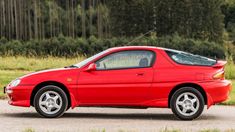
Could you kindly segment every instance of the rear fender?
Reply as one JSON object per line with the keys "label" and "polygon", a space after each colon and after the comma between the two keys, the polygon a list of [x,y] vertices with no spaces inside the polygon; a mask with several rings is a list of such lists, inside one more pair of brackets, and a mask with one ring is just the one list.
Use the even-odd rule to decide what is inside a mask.
{"label": "rear fender", "polygon": [[206,96],[207,94],[207,109],[209,109],[214,103],[212,98],[207,92]]}

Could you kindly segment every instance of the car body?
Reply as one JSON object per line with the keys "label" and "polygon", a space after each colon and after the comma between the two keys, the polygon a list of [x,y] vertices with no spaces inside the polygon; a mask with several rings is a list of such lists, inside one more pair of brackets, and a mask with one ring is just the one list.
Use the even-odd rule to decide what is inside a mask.
{"label": "car body", "polygon": [[[32,73],[18,78],[6,86],[6,92],[9,98],[9,105],[22,106],[26,107],[35,106],[35,97],[40,89],[46,86],[56,86],[62,90],[65,94],[68,101],[67,108],[82,107],[82,106],[123,107],[144,107],[142,108],[154,107],[171,108],[171,100],[176,91],[182,88],[189,89],[194,89],[201,95],[195,96],[203,99],[203,105],[207,105],[208,109],[211,105],[225,101],[228,97],[231,90],[231,82],[224,79],[224,69],[225,61],[219,61],[174,50],[159,47],[143,46],[126,46],[108,49],[76,65],[63,68],[47,70]],[[187,117],[178,115],[179,118],[184,119],[193,119],[199,116],[201,114],[199,111],[199,115]],[[191,56],[197,58],[198,62],[194,58],[192,63],[190,62]],[[186,57],[186,64],[183,64]]]}

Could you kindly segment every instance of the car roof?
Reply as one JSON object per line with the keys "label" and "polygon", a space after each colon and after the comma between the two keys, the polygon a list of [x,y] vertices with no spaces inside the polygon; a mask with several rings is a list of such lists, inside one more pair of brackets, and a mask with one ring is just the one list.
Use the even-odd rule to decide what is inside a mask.
{"label": "car roof", "polygon": [[[163,50],[167,50],[167,48],[158,47],[152,46],[123,46],[119,47],[115,47],[108,49],[111,50],[126,50],[141,49],[147,49],[154,50],[152,49]],[[170,48],[169,50],[171,50]]]}

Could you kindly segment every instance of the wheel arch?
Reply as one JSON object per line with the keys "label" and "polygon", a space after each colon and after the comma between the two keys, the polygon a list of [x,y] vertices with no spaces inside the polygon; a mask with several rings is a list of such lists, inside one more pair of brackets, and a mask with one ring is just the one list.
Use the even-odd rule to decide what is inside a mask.
{"label": "wheel arch", "polygon": [[64,91],[68,98],[68,108],[72,107],[71,106],[71,96],[67,87],[62,83],[55,81],[46,81],[42,82],[36,85],[33,90],[30,97],[30,105],[33,106],[34,106],[34,102],[33,104],[35,96],[38,91],[45,86],[50,85],[58,86],[59,87]]}
{"label": "wheel arch", "polygon": [[199,85],[195,83],[181,83],[183,84],[179,84],[177,85],[173,88],[168,96],[168,108],[170,108],[170,101],[172,97],[173,94],[179,89],[183,87],[191,87],[198,90],[202,95],[204,99],[204,102],[207,106],[207,95],[204,89]]}

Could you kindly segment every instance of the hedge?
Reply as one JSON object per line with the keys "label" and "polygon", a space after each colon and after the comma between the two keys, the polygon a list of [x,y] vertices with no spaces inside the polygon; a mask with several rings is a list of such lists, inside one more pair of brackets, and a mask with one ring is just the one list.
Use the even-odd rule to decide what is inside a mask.
{"label": "hedge", "polygon": [[102,39],[98,39],[93,36],[87,39],[77,38],[73,38],[61,36],[54,38],[39,40],[22,41],[14,40],[9,41],[4,38],[0,39],[0,56],[15,56],[19,55],[24,56],[36,56],[40,57],[49,56],[58,56],[73,57],[78,55],[89,56],[106,49],[112,47],[121,46],[144,45],[154,46],[175,49],[188,52],[205,56],[213,58],[225,58],[225,49],[223,44],[218,44],[213,42],[188,39],[182,38],[176,35],[177,36],[155,37],[145,37],[135,41],[130,41],[134,38],[120,38]]}

